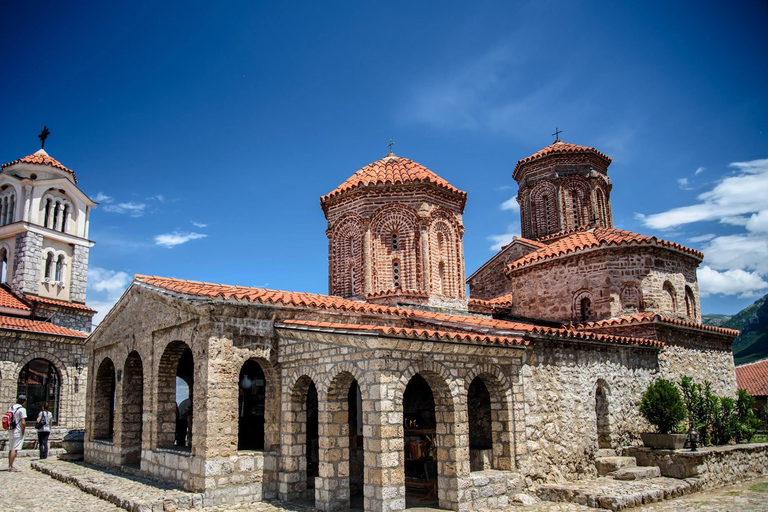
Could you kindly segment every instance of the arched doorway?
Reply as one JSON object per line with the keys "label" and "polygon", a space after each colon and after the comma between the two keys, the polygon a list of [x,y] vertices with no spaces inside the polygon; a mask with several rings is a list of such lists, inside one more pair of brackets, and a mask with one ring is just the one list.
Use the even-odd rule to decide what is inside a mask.
{"label": "arched doorway", "polygon": [[49,360],[37,358],[30,361],[20,371],[17,382],[17,396],[24,393],[27,397],[27,416],[34,422],[44,402],[48,402],[48,409],[52,414],[52,424],[57,424],[59,419],[59,404],[61,380],[57,369]]}
{"label": "arched doorway", "polygon": [[158,375],[157,406],[158,415],[157,428],[157,439],[158,447],[175,447],[183,449],[191,449],[192,443],[192,432],[194,385],[194,360],[192,352],[188,345],[181,341],[173,341],[167,345],[160,360]]}
{"label": "arched doorway", "polygon": [[403,408],[404,430],[406,507],[417,506],[421,507],[438,506],[437,493],[438,484],[437,480],[438,474],[437,461],[435,400],[432,390],[427,382],[420,374],[416,374],[410,379],[403,396]]}
{"label": "arched doorway", "polygon": [[315,490],[315,479],[319,474],[319,439],[318,396],[315,384],[311,383],[307,392],[305,408],[306,412],[306,445],[305,449],[306,457],[306,484],[307,494],[306,499],[314,502]]}
{"label": "arched doorway", "polygon": [[471,382],[468,392],[467,404],[468,408],[469,432],[470,471],[479,471],[492,468],[493,455],[492,421],[491,395],[482,378],[477,377]]}
{"label": "arched doorway", "polygon": [[349,433],[349,463],[350,507],[354,509],[362,509],[364,504],[363,498],[364,482],[364,462],[362,408],[362,398],[359,386],[357,380],[352,380],[347,397],[347,402]]}
{"label": "arched doorway", "polygon": [[609,414],[609,404],[608,400],[609,394],[609,389],[607,384],[604,380],[600,379],[596,385],[595,396],[595,410],[598,448],[611,448],[611,440]]}
{"label": "arched doorway", "polygon": [[105,358],[101,362],[97,371],[94,390],[94,414],[93,439],[109,440],[113,440],[114,432],[115,398],[115,366],[110,358]]}
{"label": "arched doorway", "polygon": [[121,463],[125,465],[136,465],[140,462],[143,427],[143,368],[141,356],[134,350],[129,355],[125,363],[122,382],[122,423],[121,446]]}
{"label": "arched doorway", "polygon": [[239,375],[238,422],[238,450],[259,450],[264,449],[265,441],[265,412],[266,382],[265,375],[260,365],[255,360],[249,360],[244,363]]}

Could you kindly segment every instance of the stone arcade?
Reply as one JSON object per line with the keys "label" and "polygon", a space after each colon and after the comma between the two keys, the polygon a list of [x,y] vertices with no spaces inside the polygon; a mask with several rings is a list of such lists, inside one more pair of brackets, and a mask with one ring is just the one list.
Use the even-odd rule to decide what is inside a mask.
{"label": "stone arcade", "polygon": [[[270,499],[309,501],[320,510],[337,511],[358,504],[370,511],[392,511],[425,504],[455,510],[503,506],[525,485],[595,476],[594,459],[598,449],[615,449],[635,441],[647,426],[636,410],[639,397],[654,377],[705,376],[719,393],[736,392],[731,345],[736,332],[701,325],[696,270],[703,254],[674,243],[612,228],[608,158],[597,150],[558,141],[518,163],[513,176],[519,182],[523,233],[469,278],[472,299],[465,296],[462,217],[467,195],[425,167],[392,154],[363,168],[320,201],[328,222],[330,296],[221,285],[139,275],[87,342],[91,355],[88,388],[86,461],[152,475],[204,494],[205,504]],[[188,394],[191,408],[179,402]]]}
{"label": "stone arcade", "polygon": [[[51,440],[54,444],[70,429],[84,427],[88,355],[85,342],[95,311],[85,305],[88,254],[93,242],[88,239],[90,210],[96,204],[79,189],[75,173],[40,149],[36,153],[3,165],[0,175],[0,402],[6,407],[16,401],[17,393],[28,395],[27,411],[33,423],[42,402],[48,402],[53,418]],[[26,447],[30,448],[37,442],[34,428],[28,428]],[[0,444],[4,450],[8,432],[1,431]]]}

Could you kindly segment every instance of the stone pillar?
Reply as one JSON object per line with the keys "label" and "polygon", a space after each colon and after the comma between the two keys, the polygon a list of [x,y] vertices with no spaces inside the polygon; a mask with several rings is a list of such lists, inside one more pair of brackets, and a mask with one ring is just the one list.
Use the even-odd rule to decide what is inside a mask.
{"label": "stone pillar", "polygon": [[12,289],[18,293],[30,293],[37,294],[39,290],[39,280],[40,282],[39,270],[42,265],[42,251],[43,239],[42,235],[26,231],[16,235],[15,243],[13,276],[11,282]]}
{"label": "stone pillar", "polygon": [[434,291],[431,288],[430,269],[431,265],[430,250],[429,229],[428,218],[425,219],[421,218],[419,224],[420,247],[422,266],[422,282],[423,290],[430,294]]}
{"label": "stone pillar", "polygon": [[89,247],[74,244],[70,278],[70,300],[76,302],[85,303],[86,299],[87,273],[89,254]]}
{"label": "stone pillar", "polygon": [[307,465],[306,450],[307,422],[306,397],[311,381],[307,378],[302,378],[295,384],[294,389],[289,389],[292,384],[288,378],[283,378],[281,406],[282,416],[280,435],[280,445],[278,483],[278,500],[293,501],[304,499],[307,491],[306,480]]}
{"label": "stone pillar", "polygon": [[350,457],[349,448],[349,430],[348,407],[346,396],[342,398],[326,396],[325,399],[321,399],[318,404],[319,436],[319,475],[315,480],[315,508],[327,512],[333,512],[350,509],[349,461]]}
{"label": "stone pillar", "polygon": [[373,269],[372,260],[373,262],[370,228],[370,222],[366,221],[364,224],[363,249],[365,285],[364,294],[366,295],[374,292],[373,285]]}
{"label": "stone pillar", "polygon": [[364,476],[364,509],[368,512],[391,512],[405,509],[404,440],[402,408],[396,411],[395,402],[398,391],[397,386],[400,375],[393,372],[376,371],[372,363],[370,369],[371,380],[369,398],[363,400],[364,459],[365,463]]}

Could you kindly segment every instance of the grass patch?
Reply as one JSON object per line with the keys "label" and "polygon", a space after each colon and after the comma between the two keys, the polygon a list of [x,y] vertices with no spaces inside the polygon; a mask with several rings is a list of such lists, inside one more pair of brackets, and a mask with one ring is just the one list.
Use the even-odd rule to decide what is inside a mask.
{"label": "grass patch", "polygon": [[752,443],[768,443],[768,434],[755,434],[750,441]]}
{"label": "grass patch", "polygon": [[749,488],[750,491],[766,493],[768,493],[768,482],[762,482],[751,485]]}

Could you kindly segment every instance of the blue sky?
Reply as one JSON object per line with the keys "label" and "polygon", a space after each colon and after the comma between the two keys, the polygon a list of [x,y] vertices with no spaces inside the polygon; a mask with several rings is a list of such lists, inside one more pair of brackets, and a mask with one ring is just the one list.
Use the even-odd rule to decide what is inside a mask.
{"label": "blue sky", "polygon": [[302,2],[3,2],[4,37],[0,47],[0,158],[4,163],[36,151],[43,124],[52,130],[45,150],[77,173],[82,190],[101,203],[92,216],[88,303],[104,313],[136,273],[293,290],[327,293],[327,227],[317,200],[361,167],[384,156],[391,136],[395,153],[425,165],[470,194],[464,218],[466,265],[469,275],[521,228],[512,199],[518,190],[510,174],[516,162],[552,142],[556,125],[565,141],[595,147],[611,156],[612,200],[615,226],[677,241],[708,253],[699,273],[703,312],[734,313],[768,291],[768,8],[764,2],[746,0],[733,8],[721,2]]}

